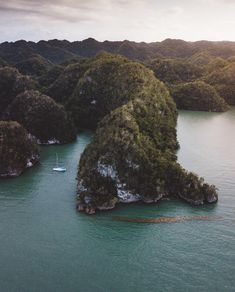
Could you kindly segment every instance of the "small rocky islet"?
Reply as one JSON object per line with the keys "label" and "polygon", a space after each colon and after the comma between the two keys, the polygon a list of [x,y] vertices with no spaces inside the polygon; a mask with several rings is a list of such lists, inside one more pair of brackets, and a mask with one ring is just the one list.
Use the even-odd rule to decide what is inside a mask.
{"label": "small rocky islet", "polygon": [[19,123],[11,121],[0,121],[0,178],[12,177],[16,177],[22,174],[25,169],[30,168],[38,162],[40,158],[39,148],[36,143],[35,139],[22,127]]}
{"label": "small rocky islet", "polygon": [[[223,58],[199,51],[189,56],[179,58],[172,55],[168,49],[169,56],[161,56],[161,52],[149,59],[141,58],[141,63],[128,59],[123,56],[102,52],[97,55],[84,58],[73,53],[64,53],[54,59],[38,51],[18,58],[14,47],[11,55],[11,45],[4,44],[0,49],[0,126],[0,177],[12,177],[20,175],[24,170],[38,162],[40,158],[38,144],[59,144],[73,142],[79,130],[90,129],[94,131],[94,136],[82,155],[78,169],[77,210],[92,214],[99,210],[113,209],[119,202],[126,203],[140,201],[147,203],[155,203],[164,199],[177,198],[194,205],[217,202],[218,196],[215,186],[205,183],[203,179],[194,174],[183,169],[177,161],[176,153],[179,146],[176,133],[177,109],[213,111],[226,111],[233,103],[233,85],[234,57]],[[163,45],[174,47],[172,42],[168,41]],[[17,47],[23,44],[17,42]]]}

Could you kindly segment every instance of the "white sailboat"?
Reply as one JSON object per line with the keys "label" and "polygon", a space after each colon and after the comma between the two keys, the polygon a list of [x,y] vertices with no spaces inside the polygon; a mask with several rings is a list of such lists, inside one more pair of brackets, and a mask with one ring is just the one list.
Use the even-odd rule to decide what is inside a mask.
{"label": "white sailboat", "polygon": [[65,172],[66,170],[66,168],[62,167],[59,166],[58,154],[56,152],[56,167],[53,168],[53,171],[61,172]]}

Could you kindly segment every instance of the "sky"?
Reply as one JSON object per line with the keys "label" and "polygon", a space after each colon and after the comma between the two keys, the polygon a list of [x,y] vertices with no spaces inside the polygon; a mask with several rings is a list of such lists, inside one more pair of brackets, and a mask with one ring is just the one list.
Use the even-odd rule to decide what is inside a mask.
{"label": "sky", "polygon": [[235,41],[235,0],[82,0],[0,0],[0,42],[7,41],[15,41],[21,39],[35,41],[53,39],[81,40],[91,37],[100,41],[109,40],[126,40],[152,42],[161,41],[167,38],[182,39],[189,41],[202,40],[226,40]]}

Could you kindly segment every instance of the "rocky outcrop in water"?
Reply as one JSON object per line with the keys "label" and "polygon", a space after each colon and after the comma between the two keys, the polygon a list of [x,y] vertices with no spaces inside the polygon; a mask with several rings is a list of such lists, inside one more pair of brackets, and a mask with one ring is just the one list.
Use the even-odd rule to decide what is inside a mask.
{"label": "rocky outcrop in water", "polygon": [[28,132],[37,138],[39,144],[58,144],[67,143],[75,140],[76,136],[76,132],[72,121],[66,112],[63,106],[58,104],[52,99],[48,96],[44,95],[37,91],[30,90],[23,93],[17,96],[7,109],[4,114],[4,118],[8,120],[13,120],[18,122],[26,128]]}
{"label": "rocky outcrop in water", "polygon": [[[117,63],[112,60],[111,64],[104,62],[93,72],[86,76],[85,81],[91,83],[91,88],[87,85],[83,87],[82,96],[95,99],[104,111],[112,110],[102,119],[98,112],[94,120],[94,126],[99,122],[98,127],[90,145],[85,150],[81,157],[78,175],[78,209],[92,215],[96,210],[113,209],[118,202],[126,203],[140,201],[148,203],[155,203],[165,198],[179,198],[195,205],[216,202],[218,198],[215,187],[207,184],[195,174],[187,172],[177,163],[176,150],[178,146],[176,135],[176,129],[177,113],[175,105],[166,87],[154,77],[153,72],[139,64],[120,59]],[[103,78],[103,83],[97,81],[100,73]],[[92,90],[98,86],[99,90]]]}
{"label": "rocky outcrop in water", "polygon": [[221,112],[227,111],[229,108],[228,104],[225,101],[212,86],[201,81],[196,81],[182,84],[172,87],[171,92],[173,98],[176,103],[178,109],[191,110],[198,111]]}
{"label": "rocky outcrop in water", "polygon": [[23,127],[16,122],[10,122],[0,121],[0,178],[10,177],[14,177],[18,176],[27,169],[31,167],[38,162],[40,157],[39,153],[39,149],[32,137]]}

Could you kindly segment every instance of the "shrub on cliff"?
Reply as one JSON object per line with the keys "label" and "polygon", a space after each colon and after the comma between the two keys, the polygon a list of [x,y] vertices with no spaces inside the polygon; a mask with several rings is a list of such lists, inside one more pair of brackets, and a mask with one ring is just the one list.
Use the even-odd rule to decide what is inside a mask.
{"label": "shrub on cliff", "polygon": [[26,91],[16,97],[12,103],[7,109],[5,113],[4,117],[9,120],[13,120],[17,121],[21,124],[33,135],[42,143],[65,143],[70,142],[75,139],[76,135],[74,127],[72,122],[65,110],[63,106],[58,104],[51,98],[36,91],[30,90],[32,91]]}
{"label": "shrub on cliff", "polygon": [[222,97],[221,98],[217,92],[214,87],[201,81],[197,81],[178,85],[172,88],[171,92],[172,96],[176,103],[178,109],[193,110],[203,111],[222,112],[228,110],[229,107]]}
{"label": "shrub on cliff", "polygon": [[27,167],[33,166],[39,159],[39,149],[35,142],[33,141],[31,137],[26,131],[23,127],[16,122],[10,122],[0,121],[0,177],[11,177],[20,175]]}
{"label": "shrub on cliff", "polygon": [[20,74],[18,70],[14,68],[8,67],[3,67],[5,68],[0,68],[0,117],[6,108],[14,99],[18,94],[28,89],[34,89],[36,86],[36,84],[30,77]]}

